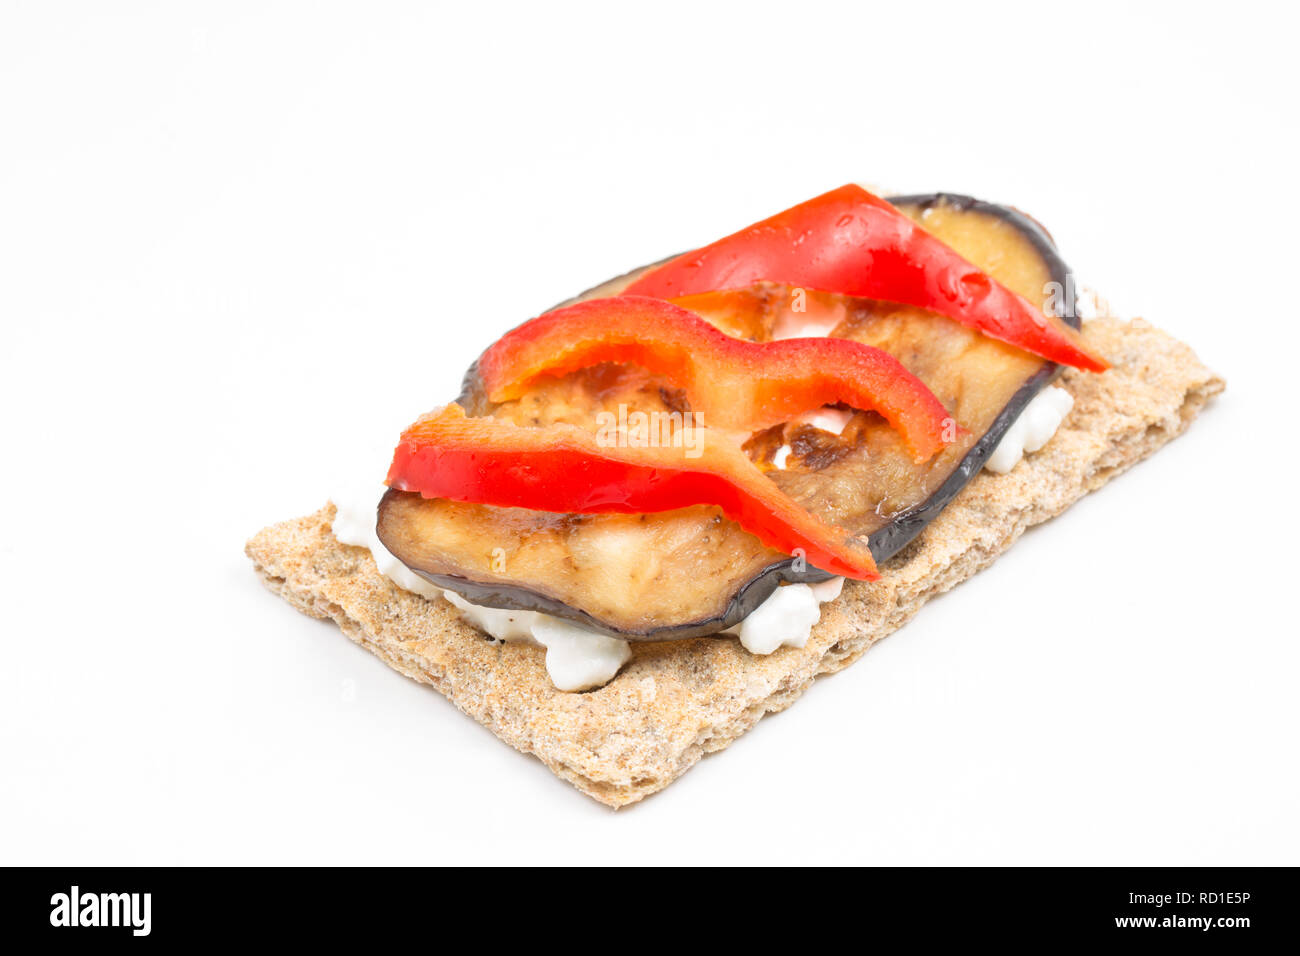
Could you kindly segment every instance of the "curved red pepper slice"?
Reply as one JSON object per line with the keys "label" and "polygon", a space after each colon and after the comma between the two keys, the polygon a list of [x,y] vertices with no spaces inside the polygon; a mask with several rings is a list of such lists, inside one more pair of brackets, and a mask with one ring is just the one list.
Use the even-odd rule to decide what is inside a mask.
{"label": "curved red pepper slice", "polygon": [[1109,364],[1086,348],[1078,332],[1059,319],[1048,316],[977,268],[888,203],[859,186],[850,184],[798,205],[707,246],[678,257],[646,273],[626,288],[625,294],[672,299],[699,293],[737,289],[762,281],[910,305],[932,310],[1002,341],[1052,361],[1094,371],[1105,371]]}
{"label": "curved red pepper slice", "polygon": [[957,436],[958,428],[940,401],[890,353],[846,339],[814,338],[757,343],[728,336],[695,314],[663,300],[638,295],[586,301],[539,316],[505,335],[479,358],[479,372],[491,401],[501,402],[520,397],[540,375],[560,375],[603,362],[635,363],[685,390],[702,425],[753,432],[784,422],[810,409],[841,402],[855,408],[878,411],[901,434],[918,461],[929,459]]}
{"label": "curved red pepper slice", "polygon": [[575,426],[521,427],[494,418],[470,418],[454,403],[423,416],[401,435],[387,479],[389,486],[426,497],[564,513],[642,513],[666,511],[699,504],[714,505],[768,546],[787,554],[802,552],[811,566],[836,574],[868,581],[879,578],[868,545],[844,529],[828,525],[785,494],[749,461],[731,434],[702,427],[678,447],[626,447],[601,441],[597,434]]}

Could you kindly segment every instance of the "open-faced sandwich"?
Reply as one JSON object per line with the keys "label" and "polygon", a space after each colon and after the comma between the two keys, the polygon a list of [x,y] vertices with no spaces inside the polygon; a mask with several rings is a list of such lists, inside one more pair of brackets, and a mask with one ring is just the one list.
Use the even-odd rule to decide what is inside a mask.
{"label": "open-faced sandwich", "polygon": [[461,708],[601,802],[621,806],[664,787],[705,753],[724,747],[765,714],[788,706],[818,675],[842,668],[909,618],[925,600],[977,572],[1020,535],[1179,434],[1222,383],[1184,346],[1144,322],[1080,315],[1105,310],[1078,289],[1045,229],[1016,210],[949,194],[882,198],[851,184],[800,204],[707,246],[612,280],[515,328],[487,348],[468,371],[457,399],[418,418],[402,435],[374,493],[337,499],[313,515],[264,529],[247,547],[266,583],[303,611],[332,620],[399,671],[437,687]]}

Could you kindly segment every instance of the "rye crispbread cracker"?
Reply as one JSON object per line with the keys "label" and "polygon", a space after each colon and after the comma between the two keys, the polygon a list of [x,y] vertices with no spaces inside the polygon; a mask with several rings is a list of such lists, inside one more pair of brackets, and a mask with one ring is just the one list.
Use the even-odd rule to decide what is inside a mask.
{"label": "rye crispbread cracker", "polygon": [[1125,323],[1108,317],[1085,324],[1085,339],[1115,365],[1101,376],[1069,370],[1058,383],[1074,394],[1075,407],[1050,443],[1004,476],[981,472],[913,543],[882,567],[882,580],[871,583],[848,582],[840,599],[822,606],[822,618],[803,649],[783,648],[768,657],[750,655],[735,639],[704,638],[674,643],[633,644],[630,663],[605,687],[581,694],[556,691],[545,672],[543,649],[529,645],[492,643],[458,618],[449,604],[404,592],[379,574],[367,549],[340,544],[331,533],[332,504],[309,516],[265,528],[245,548],[268,587],[310,616],[333,619],[348,636],[409,677],[430,684],[516,749],[533,754],[579,790],[614,808],[632,803],[667,786],[704,755],[724,748],[763,717],[789,706],[819,675],[840,670],[903,624],[932,596],[946,591],[989,564],[1030,526],[1047,520],[1181,433],[1224,383],[1183,344],[1141,320]]}

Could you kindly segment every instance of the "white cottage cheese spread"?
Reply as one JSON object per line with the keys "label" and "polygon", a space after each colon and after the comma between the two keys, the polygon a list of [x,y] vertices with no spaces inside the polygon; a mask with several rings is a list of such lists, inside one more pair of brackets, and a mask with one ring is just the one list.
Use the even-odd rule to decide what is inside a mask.
{"label": "white cottage cheese spread", "polygon": [[1039,450],[1051,439],[1073,407],[1074,401],[1072,395],[1066,390],[1050,385],[1033,398],[1006,432],[993,453],[985,463],[985,468],[999,474],[1010,472],[1025,454]]}

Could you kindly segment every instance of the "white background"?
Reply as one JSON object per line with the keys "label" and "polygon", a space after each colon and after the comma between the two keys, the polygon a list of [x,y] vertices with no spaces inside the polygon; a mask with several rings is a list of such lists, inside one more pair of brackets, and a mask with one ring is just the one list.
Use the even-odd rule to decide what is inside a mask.
{"label": "white background", "polygon": [[[1296,581],[1296,72],[1290,25],[1251,5],[1097,6],[1050,17],[1043,5],[679,5],[489,8],[480,4],[2,4],[0,8],[0,401],[4,417],[0,542],[0,863],[436,862],[1299,863]],[[1047,223],[1082,280],[1193,344],[1230,387],[1184,438],[1021,542],[989,571],[932,604],[903,631],[656,797],[616,814],[588,800],[415,683],[261,589],[241,548],[262,525],[316,510],[339,481],[383,470],[360,449],[388,446],[404,423],[454,394],[464,366],[500,332],[584,287],[854,179],[901,191],[952,190],[1019,205]]]}

